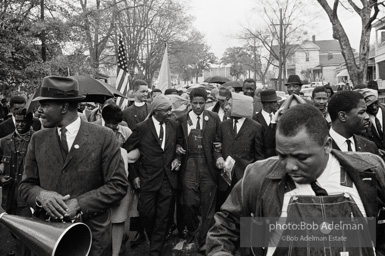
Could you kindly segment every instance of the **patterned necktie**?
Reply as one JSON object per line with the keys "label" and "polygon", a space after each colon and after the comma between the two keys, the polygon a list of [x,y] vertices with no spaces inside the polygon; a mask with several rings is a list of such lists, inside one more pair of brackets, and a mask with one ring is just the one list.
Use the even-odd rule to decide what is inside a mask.
{"label": "patterned necktie", "polygon": [[61,127],[60,134],[60,139],[63,152],[63,155],[64,159],[66,158],[69,151],[68,149],[68,145],[66,135],[66,131],[67,131],[65,127],[63,127],[62,129]]}
{"label": "patterned necktie", "polygon": [[269,117],[270,119],[269,123],[271,123],[272,119],[272,113],[269,113]]}
{"label": "patterned necktie", "polygon": [[200,127],[200,116],[197,116],[197,120],[196,129],[198,130],[202,129]]}
{"label": "patterned necktie", "polygon": [[375,122],[377,131],[381,139],[382,137],[383,139],[383,133],[381,125],[379,120],[376,116],[375,118]]}
{"label": "patterned necktie", "polygon": [[160,127],[159,138],[160,142],[162,142],[164,134],[163,123],[161,122],[159,123]]}
{"label": "patterned necktie", "polygon": [[351,143],[351,140],[346,140],[347,146],[348,151],[353,151],[351,145],[352,141]]}
{"label": "patterned necktie", "polygon": [[316,182],[318,181],[314,181],[310,183],[311,187],[315,193],[317,197],[318,196],[327,196],[328,194],[326,190],[319,186],[318,186]]}
{"label": "patterned necktie", "polygon": [[235,137],[237,134],[237,126],[238,120],[237,119],[233,119],[234,121],[233,133]]}

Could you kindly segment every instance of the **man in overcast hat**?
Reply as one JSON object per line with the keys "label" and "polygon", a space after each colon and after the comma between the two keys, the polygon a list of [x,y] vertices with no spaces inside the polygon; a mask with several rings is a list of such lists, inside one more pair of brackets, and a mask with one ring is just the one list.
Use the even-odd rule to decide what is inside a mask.
{"label": "man in overcast hat", "polygon": [[150,255],[161,255],[167,231],[168,214],[172,199],[173,194],[178,185],[178,171],[181,165],[179,157],[176,154],[176,148],[177,144],[181,144],[182,139],[179,133],[179,123],[170,119],[172,106],[169,98],[162,94],[154,98],[150,106],[148,118],[142,122],[138,123],[135,127],[132,134],[123,146],[128,152],[136,148],[140,150],[139,168],[130,168],[130,173],[129,178],[133,184],[135,189],[139,190],[139,195],[138,210],[150,242]]}
{"label": "man in overcast hat", "polygon": [[302,83],[300,77],[297,75],[290,75],[287,81],[287,83],[285,83],[286,88],[287,86],[287,91],[289,95],[290,95],[294,94],[299,95],[300,92],[303,84]]}
{"label": "man in overcast hat", "polygon": [[216,113],[217,113],[220,119],[220,121],[223,121],[227,119],[227,118],[224,112],[224,106],[226,98],[230,95],[230,89],[233,89],[230,87],[231,88],[221,85],[218,89],[217,100],[218,100],[216,104],[211,108],[208,108],[206,109]]}
{"label": "man in overcast hat", "polygon": [[25,168],[20,187],[20,193],[29,206],[33,208],[39,217],[51,221],[61,221],[70,222],[74,220],[81,220],[90,227],[92,234],[92,243],[90,255],[111,255],[111,235],[110,208],[123,198],[128,188],[128,183],[124,168],[123,160],[121,157],[119,144],[112,130],[107,128],[82,121],[77,115],[77,104],[86,97],[79,95],[78,81],[70,77],[49,76],[44,78],[38,98],[33,99],[40,102],[39,112],[43,125],[46,129],[34,133],[31,139],[25,159]]}

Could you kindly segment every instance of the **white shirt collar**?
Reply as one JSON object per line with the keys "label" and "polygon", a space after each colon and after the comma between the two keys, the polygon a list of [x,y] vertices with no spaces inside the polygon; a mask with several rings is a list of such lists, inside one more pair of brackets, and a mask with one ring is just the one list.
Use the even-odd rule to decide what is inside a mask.
{"label": "white shirt collar", "polygon": [[[261,113],[267,124],[268,126],[270,123],[270,115],[269,113],[262,109]],[[271,113],[272,117],[273,115],[273,113]]]}
{"label": "white shirt collar", "polygon": [[141,107],[145,105],[147,103],[145,102],[134,102],[134,105],[138,107]]}
{"label": "white shirt collar", "polygon": [[[348,146],[346,140],[348,139],[344,137],[338,133],[331,127],[329,131],[329,133],[331,137],[335,142],[340,149],[341,151],[346,152],[348,151]],[[356,149],[355,142],[353,136],[349,138],[348,138],[351,142],[352,149],[355,153]]]}

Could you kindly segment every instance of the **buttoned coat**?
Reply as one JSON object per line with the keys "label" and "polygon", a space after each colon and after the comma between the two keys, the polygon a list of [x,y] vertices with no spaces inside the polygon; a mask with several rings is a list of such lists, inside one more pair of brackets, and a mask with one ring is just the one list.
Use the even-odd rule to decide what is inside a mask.
{"label": "buttoned coat", "polygon": [[[215,166],[216,160],[214,154],[213,142],[215,142],[216,134],[219,129],[220,120],[217,114],[211,111],[205,110],[202,114],[203,125],[202,132],[202,144],[204,152],[209,168],[212,179],[215,183],[218,183],[219,171]],[[182,147],[186,150],[186,154],[182,156],[181,176],[183,177],[187,166],[187,160],[189,156],[189,139],[188,128],[189,112],[179,119],[180,125],[183,135],[183,142]]]}
{"label": "buttoned coat", "polygon": [[[264,159],[263,148],[263,143],[262,126],[258,123],[250,118],[246,118],[240,130],[238,131],[235,137],[233,133],[233,119],[228,119],[220,123],[216,141],[222,142],[222,148],[221,153],[215,153],[216,159],[222,156],[225,161],[227,157],[230,156],[235,160],[235,164],[233,168],[233,178],[237,181],[243,177],[244,171],[249,164],[255,162],[255,161]],[[228,189],[228,185],[221,177],[218,184],[220,192]]]}
{"label": "buttoned coat", "polygon": [[132,134],[124,144],[123,147],[129,152],[134,149],[139,149],[140,153],[139,165],[138,169],[134,168],[130,168],[130,181],[138,177],[141,179],[141,190],[150,192],[158,191],[161,187],[164,176],[166,174],[173,189],[178,188],[178,171],[171,171],[171,162],[177,157],[176,152],[176,145],[181,143],[181,138],[179,124],[177,121],[170,120],[165,123],[166,126],[165,149],[163,150],[152,119],[151,117],[137,125],[134,129]]}
{"label": "buttoned coat", "polygon": [[[215,214],[215,223],[208,234],[207,241],[207,255],[235,255],[235,252],[239,246],[240,233],[239,226],[241,217],[280,217],[285,193],[295,189],[295,185],[292,179],[286,173],[278,157],[272,157],[265,160],[257,162],[248,166],[242,179],[236,184],[227,200],[222,206],[221,211]],[[385,167],[384,163],[380,157],[371,153],[351,152],[342,152],[333,149],[332,152],[353,182],[358,192],[364,206],[367,217],[377,217],[384,214],[385,200]],[[385,255],[385,228],[378,224],[376,235],[376,251],[377,255]],[[253,255],[261,256],[266,254],[265,248],[253,248]],[[379,214],[381,210],[383,214]]]}
{"label": "buttoned coat", "polygon": [[72,198],[76,198],[83,213],[84,222],[90,227],[93,237],[93,242],[90,255],[105,255],[111,242],[111,228],[109,208],[120,201],[125,196],[128,186],[128,182],[124,167],[123,160],[121,156],[119,144],[112,130],[104,127],[81,121],[80,128],[72,146],[65,160],[61,154],[59,137],[57,128],[48,128],[34,133],[31,139],[25,159],[25,168],[22,181],[19,190],[21,195],[30,207],[36,208],[35,202],[36,198],[42,190],[54,191],[62,195],[68,195]]}

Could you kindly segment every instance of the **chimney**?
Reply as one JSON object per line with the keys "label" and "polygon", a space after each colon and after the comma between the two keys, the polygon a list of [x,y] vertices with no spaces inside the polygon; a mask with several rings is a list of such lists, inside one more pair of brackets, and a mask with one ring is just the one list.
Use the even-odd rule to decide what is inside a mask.
{"label": "chimney", "polygon": [[315,40],[316,36],[314,35],[312,35],[312,41],[315,42]]}

